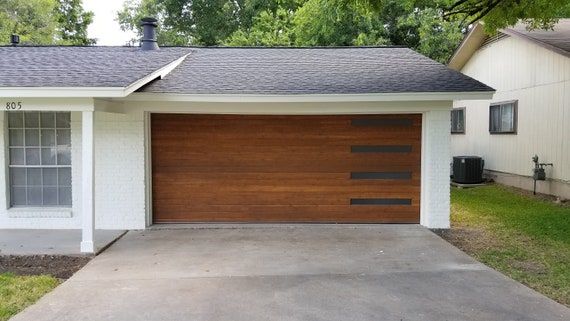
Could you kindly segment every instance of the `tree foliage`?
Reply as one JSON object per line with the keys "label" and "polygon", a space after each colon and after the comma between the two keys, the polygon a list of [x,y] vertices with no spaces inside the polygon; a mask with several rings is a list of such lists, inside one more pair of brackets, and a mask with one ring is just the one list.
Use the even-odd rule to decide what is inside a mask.
{"label": "tree foliage", "polygon": [[72,45],[90,45],[95,44],[96,40],[88,37],[88,27],[93,21],[93,12],[87,12],[83,9],[81,0],[59,0],[59,4],[56,9],[57,11],[57,18],[59,38],[62,43]]}
{"label": "tree foliage", "polygon": [[21,43],[46,44],[50,44],[54,43],[57,25],[57,16],[55,11],[56,5],[56,0],[30,0],[26,1],[16,0],[0,0],[0,43],[5,44],[10,43],[10,34],[19,34]]}
{"label": "tree foliage", "polygon": [[294,18],[294,22],[295,44],[302,46],[335,46],[358,45],[378,45],[387,43],[385,29],[383,25],[383,21],[369,10],[341,0],[308,0],[303,6],[298,9]]}
{"label": "tree foliage", "polygon": [[36,44],[43,45],[58,44],[81,45],[93,44],[96,41],[87,37],[87,28],[92,21],[93,13],[84,11],[80,0],[0,0],[0,44],[8,44],[10,40],[10,34],[19,34],[21,43],[26,44]]}
{"label": "tree foliage", "polygon": [[552,28],[559,18],[567,17],[570,12],[570,1],[566,0],[488,0],[484,1],[478,0],[455,0],[445,8],[444,17],[461,17],[463,24],[468,25],[480,20],[484,22],[484,25],[487,32],[492,33],[500,29],[517,24],[520,21],[526,23],[530,30],[536,28],[547,29]]}
{"label": "tree foliage", "polygon": [[570,0],[564,0],[130,0],[117,17],[124,30],[137,30],[141,34],[140,19],[145,16],[155,16],[161,21],[158,39],[160,44],[181,45],[193,44],[202,45],[259,46],[333,46],[356,45],[403,45],[414,49],[440,62],[446,62],[474,20],[483,20],[489,33],[524,20],[532,27],[549,27],[560,17],[570,14]]}

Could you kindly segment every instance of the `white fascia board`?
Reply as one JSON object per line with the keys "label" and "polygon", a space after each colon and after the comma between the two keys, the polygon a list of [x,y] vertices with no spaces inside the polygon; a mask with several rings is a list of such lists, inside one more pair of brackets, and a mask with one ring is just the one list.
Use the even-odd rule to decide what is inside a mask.
{"label": "white fascia board", "polygon": [[289,95],[217,95],[195,94],[151,93],[135,93],[119,100],[132,101],[153,101],[190,102],[240,102],[244,103],[265,102],[362,102],[385,101],[435,101],[468,100],[487,100],[493,97],[494,91],[488,91],[484,92],[450,92],[406,93],[363,94],[357,94]]}
{"label": "white fascia board", "polygon": [[38,97],[55,98],[70,98],[101,97],[110,97],[114,98],[125,97],[124,92],[124,88],[120,87],[0,87],[0,97],[4,98],[9,97],[32,98]]}
{"label": "white fascia board", "polygon": [[0,87],[0,98],[14,97],[29,98],[37,97],[60,98],[81,98],[85,97],[94,98],[121,98],[127,96],[156,78],[161,78],[165,76],[180,64],[187,56],[186,54],[178,59],[125,87]]}

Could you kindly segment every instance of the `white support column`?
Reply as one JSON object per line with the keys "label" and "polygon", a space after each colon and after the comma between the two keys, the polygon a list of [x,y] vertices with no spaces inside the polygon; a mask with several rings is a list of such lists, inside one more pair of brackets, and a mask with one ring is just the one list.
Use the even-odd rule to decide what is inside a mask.
{"label": "white support column", "polygon": [[94,111],[82,111],[82,173],[81,177],[82,181],[82,230],[81,253],[95,253],[94,240],[95,211],[94,209],[94,122]]}
{"label": "white support column", "polygon": [[423,114],[422,133],[421,203],[420,224],[429,228],[450,228],[450,164],[450,110],[446,109],[444,110],[433,110]]}

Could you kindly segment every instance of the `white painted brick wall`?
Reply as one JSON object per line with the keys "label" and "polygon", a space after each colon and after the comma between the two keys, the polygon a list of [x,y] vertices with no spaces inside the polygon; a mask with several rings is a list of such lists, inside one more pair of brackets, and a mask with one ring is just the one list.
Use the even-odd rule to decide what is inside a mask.
{"label": "white painted brick wall", "polygon": [[103,113],[97,112],[95,116],[95,198],[96,228],[107,229],[145,229],[145,185],[144,122],[143,111],[126,114]]}
{"label": "white painted brick wall", "polygon": [[[145,229],[144,140],[144,125],[142,112],[134,112],[126,114],[118,114],[95,112],[95,119],[95,194],[96,228],[107,229]],[[71,217],[50,217],[49,211],[41,211],[32,217],[28,211],[23,217],[13,217],[8,208],[9,201],[6,190],[6,171],[0,169],[0,218],[0,228],[26,228],[73,229],[81,227],[81,112],[73,112],[71,125],[72,131],[72,167],[73,203]],[[5,133],[3,129],[0,133],[0,167],[5,168],[6,164]],[[0,113],[0,128],[5,128],[4,119],[6,113]]]}
{"label": "white painted brick wall", "polygon": [[450,169],[449,165],[450,153],[450,114],[449,110],[439,110],[435,111],[430,111],[424,114],[423,127],[423,147],[424,151],[422,161],[422,181],[421,214],[421,224],[430,228],[449,228],[450,224],[450,185],[449,181]]}
{"label": "white painted brick wall", "polygon": [[[144,229],[146,224],[145,203],[145,168],[144,116],[143,112],[133,110],[126,114],[119,114],[96,112],[95,119],[95,167],[95,194],[96,228],[107,229]],[[450,139],[449,128],[449,109],[426,111],[423,121],[421,224],[431,228],[449,228],[450,197],[449,180]],[[71,217],[9,217],[7,207],[6,174],[5,170],[0,170],[0,223],[0,228],[81,228],[81,113],[75,111],[72,115],[72,165],[73,205]],[[5,169],[5,132],[0,130],[0,167]],[[4,128],[4,113],[0,113],[0,128]]]}

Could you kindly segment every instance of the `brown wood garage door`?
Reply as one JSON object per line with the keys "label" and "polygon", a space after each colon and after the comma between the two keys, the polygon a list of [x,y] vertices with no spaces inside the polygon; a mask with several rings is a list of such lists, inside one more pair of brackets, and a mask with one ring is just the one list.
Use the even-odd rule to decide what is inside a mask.
{"label": "brown wood garage door", "polygon": [[421,115],[299,116],[193,115],[187,114],[153,114],[151,118],[153,215],[155,223],[180,222],[346,222],[419,223],[420,195]]}

